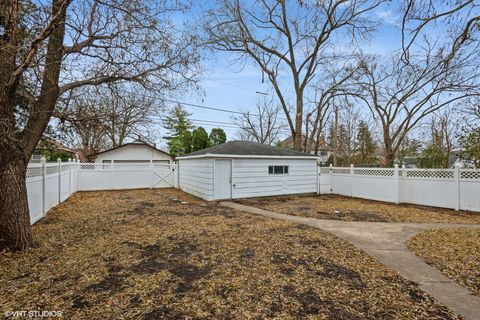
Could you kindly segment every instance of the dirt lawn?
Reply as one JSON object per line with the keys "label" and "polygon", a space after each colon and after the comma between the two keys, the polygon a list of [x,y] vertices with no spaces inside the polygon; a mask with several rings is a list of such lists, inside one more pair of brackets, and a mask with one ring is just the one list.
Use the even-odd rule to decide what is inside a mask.
{"label": "dirt lawn", "polygon": [[238,202],[263,209],[285,214],[323,219],[329,219],[349,221],[394,222],[431,223],[457,223],[480,224],[480,213],[457,211],[447,209],[426,207],[404,204],[392,204],[381,202],[335,195],[300,195],[296,196],[285,196],[258,198],[239,200]]}
{"label": "dirt lawn", "polygon": [[427,263],[435,267],[447,276],[469,289],[474,294],[480,296],[480,229],[455,228],[453,229],[442,229],[430,230],[417,234],[408,242],[408,246],[416,255],[420,257]]}
{"label": "dirt lawn", "polygon": [[199,200],[174,189],[115,191],[77,193],[53,210],[33,228],[37,246],[27,253],[0,253],[0,312],[19,310],[47,310],[61,311],[65,319],[103,319],[218,318],[225,319],[244,318],[381,319],[459,319],[447,309],[437,304],[427,295],[349,244],[326,232],[286,222],[250,215]]}

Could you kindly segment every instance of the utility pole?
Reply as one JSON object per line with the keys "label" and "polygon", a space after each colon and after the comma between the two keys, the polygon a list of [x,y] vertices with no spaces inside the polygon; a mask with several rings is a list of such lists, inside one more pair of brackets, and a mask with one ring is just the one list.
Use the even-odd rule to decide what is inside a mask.
{"label": "utility pole", "polygon": [[338,106],[336,105],[334,106],[335,112],[334,131],[334,144],[333,161],[333,165],[336,166],[337,166],[337,161],[338,143],[338,115],[339,117],[338,110]]}

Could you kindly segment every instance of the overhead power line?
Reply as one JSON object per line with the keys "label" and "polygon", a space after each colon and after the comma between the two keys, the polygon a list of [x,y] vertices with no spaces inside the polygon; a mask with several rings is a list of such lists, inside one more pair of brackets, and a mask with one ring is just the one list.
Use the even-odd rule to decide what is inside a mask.
{"label": "overhead power line", "polygon": [[[208,78],[208,77],[205,79],[222,84],[240,89],[247,91],[252,92],[252,89],[248,88],[235,84],[229,83],[224,81],[220,81],[212,78]],[[268,96],[269,94],[265,92],[259,91],[255,91],[255,93],[262,95]]]}
{"label": "overhead power line", "polygon": [[[245,112],[235,111],[216,107],[212,107],[196,104],[179,101],[178,100],[162,99],[163,101],[180,104],[181,105],[196,107],[211,110],[228,113],[238,114],[241,115],[245,114]],[[260,116],[259,114],[251,113],[249,113],[249,115],[254,116]],[[285,118],[280,118],[280,117],[277,119],[284,120],[288,120]]]}
{"label": "overhead power line", "polygon": [[223,112],[229,113],[240,114],[240,115],[243,114],[242,112],[224,109],[220,108],[212,107],[205,106],[197,104],[183,102],[175,100],[165,99],[161,99],[164,101],[189,106],[206,109]]}

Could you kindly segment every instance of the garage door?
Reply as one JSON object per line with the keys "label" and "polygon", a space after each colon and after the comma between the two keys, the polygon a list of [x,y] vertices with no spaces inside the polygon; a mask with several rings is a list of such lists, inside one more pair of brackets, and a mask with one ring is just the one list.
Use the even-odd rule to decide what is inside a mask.
{"label": "garage door", "polygon": [[226,199],[231,199],[232,194],[231,193],[231,160],[217,159],[215,163],[214,188],[215,200]]}

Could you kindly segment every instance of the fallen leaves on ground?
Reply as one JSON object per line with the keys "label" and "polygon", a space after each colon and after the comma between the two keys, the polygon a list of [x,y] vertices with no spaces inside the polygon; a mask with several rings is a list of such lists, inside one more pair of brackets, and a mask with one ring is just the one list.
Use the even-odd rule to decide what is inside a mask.
{"label": "fallen leaves on ground", "polygon": [[333,195],[323,195],[319,196],[311,195],[299,195],[297,196],[285,196],[245,199],[239,200],[240,203],[280,213],[322,219],[328,219],[350,221],[393,222],[434,223],[457,223],[480,224],[480,213],[460,211],[455,211],[449,209],[426,207],[404,204],[391,204],[383,202]]}
{"label": "fallen leaves on ground", "polygon": [[439,229],[424,231],[414,236],[408,243],[410,249],[427,263],[433,266],[450,278],[469,289],[473,293],[480,296],[480,229],[466,228],[451,228],[447,229]]}
{"label": "fallen leaves on ground", "polygon": [[414,285],[346,242],[321,230],[235,211],[210,202],[205,202],[174,189],[110,191],[76,193],[67,201],[50,211],[47,216],[33,227],[36,246],[32,251],[21,253],[0,253],[0,312],[19,310],[59,310],[68,319],[150,319],[173,318],[204,319],[208,318],[231,319],[243,318],[314,319],[460,319],[448,309],[438,304]]}

